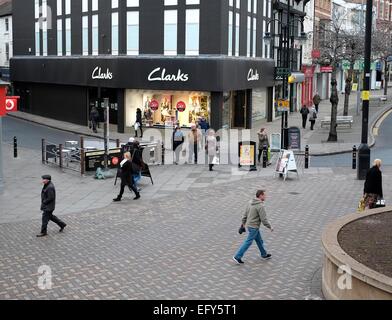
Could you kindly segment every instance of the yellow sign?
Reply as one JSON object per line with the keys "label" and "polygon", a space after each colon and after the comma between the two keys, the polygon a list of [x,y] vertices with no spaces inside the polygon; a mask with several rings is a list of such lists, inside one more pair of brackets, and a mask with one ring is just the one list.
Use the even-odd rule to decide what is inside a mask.
{"label": "yellow sign", "polygon": [[289,76],[288,80],[288,84],[289,82],[290,84],[295,82],[295,77],[293,76]]}
{"label": "yellow sign", "polygon": [[254,161],[255,153],[255,146],[253,145],[242,145],[240,149],[240,165],[243,166],[251,166],[255,165]]}
{"label": "yellow sign", "polygon": [[370,99],[370,91],[362,91],[362,100],[365,101],[369,101]]}
{"label": "yellow sign", "polygon": [[289,100],[285,99],[278,99],[277,102],[277,107],[278,111],[287,111],[289,110],[289,106],[290,106]]}
{"label": "yellow sign", "polygon": [[358,89],[358,84],[357,83],[353,83],[352,86],[352,91],[357,91]]}

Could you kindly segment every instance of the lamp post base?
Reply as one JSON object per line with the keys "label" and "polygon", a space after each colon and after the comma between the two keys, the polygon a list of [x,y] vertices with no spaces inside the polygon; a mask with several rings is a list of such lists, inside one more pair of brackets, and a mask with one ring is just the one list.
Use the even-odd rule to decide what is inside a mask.
{"label": "lamp post base", "polygon": [[368,145],[369,144],[361,144],[358,149],[358,160],[357,175],[357,179],[360,180],[365,180],[366,178],[367,173],[370,167],[370,149]]}
{"label": "lamp post base", "polygon": [[284,150],[288,150],[288,144],[289,144],[288,142],[289,138],[288,140],[289,134],[288,136],[289,128],[285,127],[283,129],[283,148]]}

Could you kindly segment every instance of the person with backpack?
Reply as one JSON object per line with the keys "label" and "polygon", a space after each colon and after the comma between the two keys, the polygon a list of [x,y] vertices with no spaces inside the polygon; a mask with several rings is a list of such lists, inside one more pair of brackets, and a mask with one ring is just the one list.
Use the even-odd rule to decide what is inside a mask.
{"label": "person with backpack", "polygon": [[300,112],[302,116],[302,125],[303,129],[306,129],[306,124],[309,112],[309,111],[308,107],[304,105],[301,109]]}
{"label": "person with backpack", "polygon": [[317,112],[314,106],[313,105],[310,111],[309,121],[311,122],[311,129],[309,130],[314,130],[314,126],[317,118]]}

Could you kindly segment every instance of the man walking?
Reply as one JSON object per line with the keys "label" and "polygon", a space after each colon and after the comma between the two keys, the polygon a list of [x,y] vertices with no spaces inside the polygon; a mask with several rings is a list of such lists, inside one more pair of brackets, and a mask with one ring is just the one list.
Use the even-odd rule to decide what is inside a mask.
{"label": "man walking", "polygon": [[47,226],[50,220],[57,224],[60,228],[61,233],[67,225],[57,217],[53,215],[55,209],[56,197],[56,193],[54,185],[51,181],[51,176],[49,175],[42,176],[42,181],[44,185],[41,194],[41,210],[43,211],[41,233],[36,237],[42,237],[47,236]]}
{"label": "man walking", "polygon": [[255,240],[260,252],[262,260],[267,260],[271,258],[271,254],[267,253],[264,247],[262,238],[259,230],[261,223],[266,227],[273,231],[273,229],[271,225],[268,221],[266,213],[264,206],[264,202],[266,198],[266,194],[265,190],[258,190],[256,194],[256,198],[250,201],[246,209],[242,219],[242,228],[246,226],[248,230],[248,236],[238,251],[232,259],[238,264],[243,264],[242,258],[251,245]]}

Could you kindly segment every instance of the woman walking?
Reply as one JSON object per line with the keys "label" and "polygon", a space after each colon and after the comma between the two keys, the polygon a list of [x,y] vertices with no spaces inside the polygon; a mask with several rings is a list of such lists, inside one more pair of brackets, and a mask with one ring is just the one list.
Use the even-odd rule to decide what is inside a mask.
{"label": "woman walking", "polygon": [[175,159],[174,164],[178,166],[180,154],[182,147],[181,147],[185,140],[184,135],[179,125],[177,125],[173,133],[173,151],[175,155]]}
{"label": "woman walking", "polygon": [[310,111],[309,121],[311,122],[311,129],[309,130],[314,130],[314,126],[317,118],[317,112],[314,106],[313,105]]}
{"label": "woman walking", "polygon": [[217,155],[218,148],[217,141],[215,134],[215,131],[212,129],[211,128],[208,132],[206,148],[208,155],[209,171],[213,171],[214,164],[214,159],[216,159]]}
{"label": "woman walking", "polygon": [[137,139],[138,135],[138,129],[140,129],[141,135],[140,137],[143,138],[142,118],[142,112],[140,108],[137,108],[136,116],[135,129],[135,136]]}
{"label": "woman walking", "polygon": [[301,109],[300,112],[302,116],[302,125],[303,129],[306,129],[306,124],[309,112],[309,111],[308,107],[304,105]]}
{"label": "woman walking", "polygon": [[124,160],[120,163],[121,173],[121,187],[120,192],[117,198],[113,199],[114,202],[118,202],[121,201],[123,194],[125,190],[125,186],[127,186],[134,192],[136,196],[133,200],[136,200],[140,198],[140,194],[134,185],[133,176],[134,173],[132,169],[132,161],[130,152],[126,152],[124,155]]}
{"label": "woman walking", "polygon": [[373,165],[373,166],[368,172],[366,176],[366,180],[364,186],[364,194],[365,206],[370,209],[374,208],[376,204],[378,199],[383,199],[382,182],[382,173],[380,169],[382,162],[380,159],[375,159]]}
{"label": "woman walking", "polygon": [[[264,146],[267,146],[267,153],[268,155],[268,150],[270,147],[270,145],[267,132],[265,128],[261,128],[259,132],[258,131],[259,144],[259,148],[258,146],[259,151],[258,158],[258,162],[260,165],[261,157],[263,152]],[[268,165],[270,164],[269,159],[267,159]]]}

